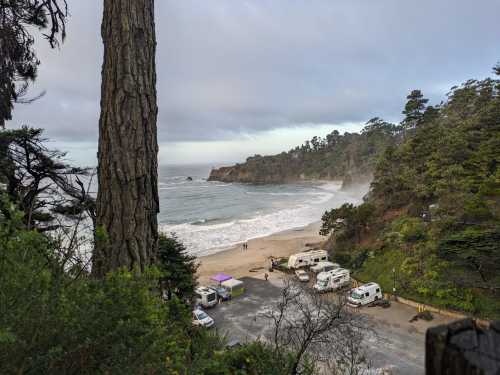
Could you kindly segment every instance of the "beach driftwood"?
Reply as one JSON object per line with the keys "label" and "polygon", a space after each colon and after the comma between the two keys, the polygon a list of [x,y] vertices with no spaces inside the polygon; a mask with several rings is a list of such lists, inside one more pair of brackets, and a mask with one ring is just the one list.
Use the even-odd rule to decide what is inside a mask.
{"label": "beach driftwood", "polygon": [[428,329],[426,335],[426,375],[495,375],[500,374],[500,321],[491,323],[489,328],[484,328],[480,327],[471,319],[465,319],[446,325],[442,325]]}

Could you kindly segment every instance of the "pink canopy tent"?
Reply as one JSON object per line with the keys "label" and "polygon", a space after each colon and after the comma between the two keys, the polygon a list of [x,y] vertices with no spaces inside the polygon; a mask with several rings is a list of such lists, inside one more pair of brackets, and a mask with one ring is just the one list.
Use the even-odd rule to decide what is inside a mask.
{"label": "pink canopy tent", "polygon": [[210,278],[210,279],[219,283],[219,284],[227,280],[232,279],[232,276],[230,276],[226,274],[222,273],[218,273]]}

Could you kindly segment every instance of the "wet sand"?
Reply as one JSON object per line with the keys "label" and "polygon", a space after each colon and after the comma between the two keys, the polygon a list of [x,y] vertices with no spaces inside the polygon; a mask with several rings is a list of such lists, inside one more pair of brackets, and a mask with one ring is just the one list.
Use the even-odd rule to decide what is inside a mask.
{"label": "wet sand", "polygon": [[257,276],[263,274],[267,269],[269,265],[269,257],[287,257],[292,254],[313,248],[305,244],[314,244],[319,247],[320,242],[326,240],[326,237],[320,236],[319,230],[322,223],[318,222],[309,225],[303,228],[294,229],[281,232],[248,241],[248,250],[243,250],[242,244],[230,248],[217,253],[199,258],[200,264],[198,271],[199,284],[203,285],[210,284],[209,277],[219,272],[223,272],[236,278],[246,276]]}

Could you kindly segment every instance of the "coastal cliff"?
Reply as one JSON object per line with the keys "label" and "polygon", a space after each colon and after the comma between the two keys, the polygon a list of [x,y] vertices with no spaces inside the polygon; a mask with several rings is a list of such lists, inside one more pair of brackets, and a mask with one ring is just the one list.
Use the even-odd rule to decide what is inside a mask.
{"label": "coastal cliff", "polygon": [[289,183],[316,180],[341,180],[346,185],[360,182],[364,183],[371,180],[376,161],[385,148],[396,143],[398,133],[395,126],[379,119],[375,118],[368,122],[361,133],[347,133],[341,134],[336,130],[329,134],[324,138],[316,137],[293,149],[276,155],[266,156],[257,155],[247,158],[247,162],[213,169],[210,173],[208,181],[234,182],[264,184]]}

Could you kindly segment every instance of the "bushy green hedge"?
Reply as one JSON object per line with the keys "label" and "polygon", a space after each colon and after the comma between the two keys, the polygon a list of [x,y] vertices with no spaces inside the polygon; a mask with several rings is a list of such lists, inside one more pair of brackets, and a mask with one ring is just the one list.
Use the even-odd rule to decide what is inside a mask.
{"label": "bushy green hedge", "polygon": [[159,280],[163,275],[158,269],[152,268],[141,274],[124,270],[109,273],[104,280],[97,280],[85,275],[76,278],[61,269],[60,259],[55,254],[53,246],[47,237],[39,233],[23,229],[21,216],[5,201],[0,208],[0,317],[0,374],[248,374],[287,374],[287,361],[277,360],[274,352],[263,343],[251,343],[234,350],[224,350],[224,339],[212,331],[191,327],[191,310],[174,295],[167,303],[161,298],[158,288]]}

